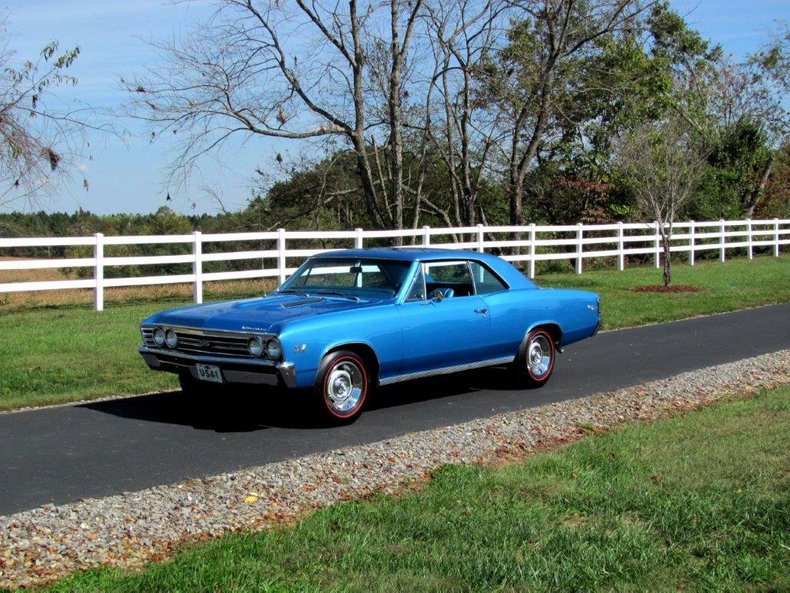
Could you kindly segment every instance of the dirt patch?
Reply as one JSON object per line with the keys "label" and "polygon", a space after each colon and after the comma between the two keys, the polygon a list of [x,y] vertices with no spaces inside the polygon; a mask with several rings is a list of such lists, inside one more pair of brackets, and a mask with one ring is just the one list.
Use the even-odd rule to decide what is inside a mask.
{"label": "dirt patch", "polygon": [[674,293],[697,292],[702,291],[701,287],[690,285],[672,285],[668,286],[660,285],[644,285],[646,286],[641,286],[630,289],[634,292],[668,293]]}

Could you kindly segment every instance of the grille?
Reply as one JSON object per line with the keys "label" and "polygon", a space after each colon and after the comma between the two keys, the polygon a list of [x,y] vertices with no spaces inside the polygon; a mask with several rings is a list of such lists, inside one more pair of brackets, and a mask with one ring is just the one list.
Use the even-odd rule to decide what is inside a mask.
{"label": "grille", "polygon": [[[229,333],[225,334],[206,332],[199,330],[191,330],[183,328],[175,328],[178,339],[178,345],[175,351],[203,354],[212,354],[252,358],[247,347],[249,336]],[[141,329],[145,346],[156,347],[153,338],[154,327],[145,327]]]}

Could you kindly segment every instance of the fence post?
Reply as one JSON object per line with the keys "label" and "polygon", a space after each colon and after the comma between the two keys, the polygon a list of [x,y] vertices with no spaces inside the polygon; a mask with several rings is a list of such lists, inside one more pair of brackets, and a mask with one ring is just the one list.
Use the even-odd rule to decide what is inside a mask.
{"label": "fence post", "polygon": [[693,220],[689,222],[690,226],[689,228],[690,242],[689,262],[690,266],[695,266],[695,223]]}
{"label": "fence post", "polygon": [[478,246],[477,248],[478,252],[482,253],[485,251],[484,244],[484,228],[482,224],[477,224],[477,238]]}
{"label": "fence post", "polygon": [[535,272],[536,242],[536,227],[535,223],[531,223],[529,233],[530,233],[529,258],[529,277],[533,280],[535,276]]}
{"label": "fence post", "polygon": [[748,259],[751,261],[753,258],[753,248],[752,225],[752,220],[747,218],[747,232],[748,254]]}
{"label": "fence post", "polygon": [[196,304],[201,304],[203,300],[202,271],[202,246],[201,231],[194,231],[193,235],[194,239],[193,248],[194,261],[193,266],[193,272],[195,277],[193,285],[193,299]]}
{"label": "fence post", "polygon": [[619,271],[624,271],[624,260],[625,256],[624,247],[624,226],[622,221],[618,221],[618,267]]}
{"label": "fence post", "polygon": [[355,248],[358,249],[363,249],[363,242],[364,238],[363,235],[363,229],[361,228],[356,228],[355,230],[356,234],[355,241]]}
{"label": "fence post", "polygon": [[423,227],[423,246],[429,246],[430,244],[430,230],[431,226],[426,225],[424,226]]}
{"label": "fence post", "polygon": [[277,230],[278,234],[277,242],[278,258],[278,280],[279,285],[283,284],[286,279],[286,230],[281,228]]}
{"label": "fence post", "polygon": [[95,311],[103,311],[104,305],[104,297],[103,293],[104,285],[104,272],[103,268],[104,250],[104,236],[101,232],[94,235],[95,239],[94,253],[95,263],[95,269],[94,273],[95,285],[94,299]]}
{"label": "fence post", "polygon": [[583,268],[583,224],[578,222],[577,227],[577,240],[576,251],[577,255],[576,262],[576,274],[582,274]]}
{"label": "fence post", "polygon": [[779,233],[779,222],[777,218],[774,218],[774,256],[778,258],[780,254]]}
{"label": "fence post", "polygon": [[655,220],[655,235],[654,239],[655,261],[655,268],[660,268],[660,243],[659,222]]}
{"label": "fence post", "polygon": [[722,218],[720,221],[720,261],[725,263],[726,255],[726,246],[725,235],[726,227],[725,222]]}

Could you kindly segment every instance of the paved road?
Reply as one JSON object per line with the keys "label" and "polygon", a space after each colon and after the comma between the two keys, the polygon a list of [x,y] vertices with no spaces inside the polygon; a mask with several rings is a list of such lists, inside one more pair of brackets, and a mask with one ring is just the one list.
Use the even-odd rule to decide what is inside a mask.
{"label": "paved road", "polygon": [[0,415],[0,516],[50,503],[64,503],[86,497],[99,497],[193,477],[210,475],[334,448],[375,441],[409,432],[624,387],[696,369],[790,348],[790,303],[715,316],[605,333],[570,347],[559,359],[554,377],[543,389],[523,392],[509,388],[504,372],[496,369],[393,386],[381,391],[374,404],[354,426],[327,429],[302,418],[300,404],[279,396],[228,395],[209,408],[197,406],[179,392]]}

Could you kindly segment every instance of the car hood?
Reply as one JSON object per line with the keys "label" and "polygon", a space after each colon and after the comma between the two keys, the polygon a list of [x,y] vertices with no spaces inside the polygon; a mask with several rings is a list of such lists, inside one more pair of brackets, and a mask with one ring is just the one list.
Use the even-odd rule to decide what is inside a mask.
{"label": "car hood", "polygon": [[382,299],[368,299],[360,300],[332,296],[275,294],[259,298],[221,302],[192,306],[160,312],[144,320],[143,324],[163,324],[198,328],[237,331],[255,331],[277,333],[280,325],[291,320],[370,306],[379,303]]}

